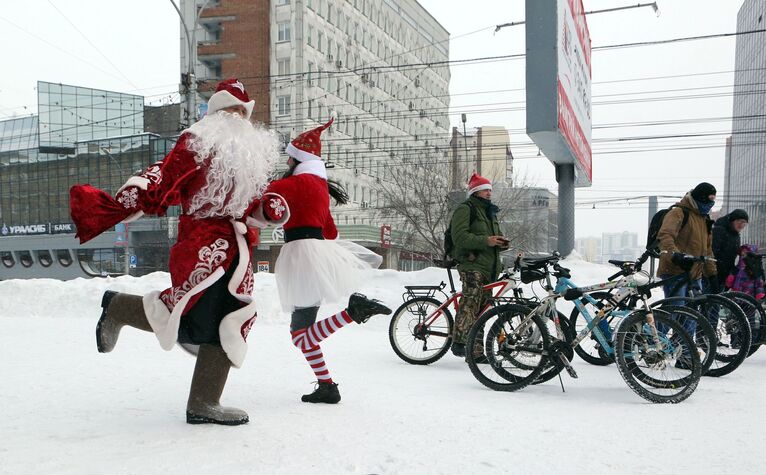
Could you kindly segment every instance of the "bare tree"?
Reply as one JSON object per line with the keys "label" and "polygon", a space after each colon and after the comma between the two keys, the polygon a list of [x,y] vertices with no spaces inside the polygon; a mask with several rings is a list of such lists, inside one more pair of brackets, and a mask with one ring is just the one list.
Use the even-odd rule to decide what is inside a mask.
{"label": "bare tree", "polygon": [[[467,198],[464,192],[450,193],[450,166],[443,161],[425,159],[404,167],[400,166],[392,167],[380,184],[380,189],[385,203],[378,211],[380,217],[394,224],[402,246],[406,249],[432,259],[440,259],[444,253],[444,234],[449,225],[453,209]],[[513,252],[527,252],[542,251],[538,248],[548,232],[548,217],[531,205],[531,191],[535,189],[528,181],[526,176],[514,176],[514,187],[501,183],[495,183],[492,201],[500,207],[499,220],[504,235],[509,238]]]}

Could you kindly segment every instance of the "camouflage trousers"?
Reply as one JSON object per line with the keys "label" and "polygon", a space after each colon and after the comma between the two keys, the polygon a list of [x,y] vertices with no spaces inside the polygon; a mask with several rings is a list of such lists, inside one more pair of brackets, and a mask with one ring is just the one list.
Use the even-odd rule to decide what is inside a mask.
{"label": "camouflage trousers", "polygon": [[472,326],[476,321],[491,295],[491,291],[483,290],[482,287],[489,283],[486,278],[482,273],[477,271],[471,272],[461,272],[459,273],[462,284],[462,296],[459,300],[459,309],[455,317],[455,322],[453,334],[453,339],[454,343],[466,345],[468,334]]}

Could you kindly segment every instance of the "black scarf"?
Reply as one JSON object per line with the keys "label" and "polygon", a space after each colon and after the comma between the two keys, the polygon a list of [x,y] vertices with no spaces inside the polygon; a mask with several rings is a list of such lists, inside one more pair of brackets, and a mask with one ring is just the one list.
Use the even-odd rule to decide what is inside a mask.
{"label": "black scarf", "polygon": [[486,214],[491,221],[496,219],[499,212],[500,211],[499,207],[494,204],[489,200],[476,196],[475,198],[482,204],[485,206],[485,210]]}

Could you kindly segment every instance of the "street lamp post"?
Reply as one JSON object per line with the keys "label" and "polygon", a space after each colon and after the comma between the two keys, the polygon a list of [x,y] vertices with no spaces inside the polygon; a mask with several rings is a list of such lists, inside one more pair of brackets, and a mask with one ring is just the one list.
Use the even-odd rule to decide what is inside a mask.
{"label": "street lamp post", "polygon": [[187,126],[191,125],[195,116],[197,87],[195,74],[196,56],[196,27],[201,14],[204,10],[209,2],[208,0],[198,9],[194,17],[191,33],[186,23],[183,15],[179,8],[173,0],[169,0],[178,14],[185,32],[188,50],[187,61],[187,72],[184,82],[186,97],[185,117]]}

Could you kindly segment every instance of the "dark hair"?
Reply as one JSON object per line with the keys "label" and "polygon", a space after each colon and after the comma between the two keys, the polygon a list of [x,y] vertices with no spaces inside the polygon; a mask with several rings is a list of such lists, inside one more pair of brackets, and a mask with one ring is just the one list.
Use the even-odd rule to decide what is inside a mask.
{"label": "dark hair", "polygon": [[[334,180],[327,179],[328,191],[330,195],[338,205],[346,205],[349,201],[349,197],[346,191],[340,183]],[[296,167],[300,162],[294,159],[293,158],[293,163],[282,176],[282,178],[287,178],[293,175]]]}

